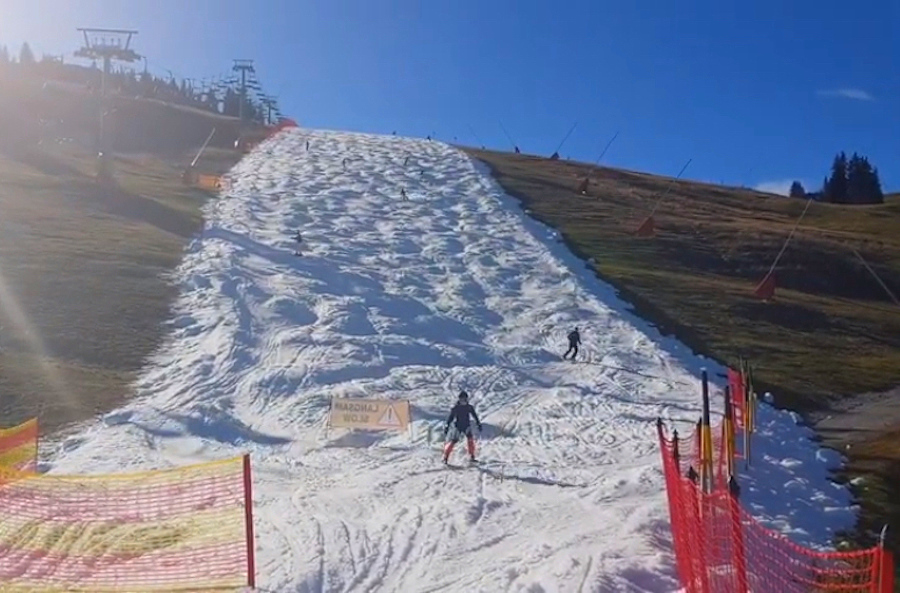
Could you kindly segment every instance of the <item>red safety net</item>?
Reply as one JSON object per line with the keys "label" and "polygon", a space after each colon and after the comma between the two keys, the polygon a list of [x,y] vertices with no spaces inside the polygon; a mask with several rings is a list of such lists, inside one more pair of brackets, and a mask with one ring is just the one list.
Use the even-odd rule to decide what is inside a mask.
{"label": "red safety net", "polygon": [[734,424],[736,430],[743,430],[745,427],[746,407],[745,406],[747,397],[745,388],[744,377],[742,373],[729,368],[727,371],[727,378],[731,396],[732,408],[734,416]]}
{"label": "red safety net", "polygon": [[295,128],[299,127],[296,121],[290,118],[281,118],[275,127],[279,131],[284,129],[291,128]]}
{"label": "red safety net", "polygon": [[879,547],[854,552],[820,552],[791,543],[781,534],[765,528],[741,507],[736,482],[727,472],[727,462],[723,460],[726,443],[723,438],[713,450],[718,452],[711,489],[707,492],[702,490],[697,444],[701,439],[698,433],[681,440],[676,433],[668,437],[660,421],[658,430],[666,483],[678,575],[686,593],[893,593],[893,564],[889,553]]}
{"label": "red safety net", "polygon": [[19,473],[0,467],[0,502],[0,591],[21,592],[222,591],[235,591],[253,583],[253,548],[249,457],[238,458],[169,470],[106,476],[63,476]]}
{"label": "red safety net", "polygon": [[37,459],[39,430],[37,419],[32,419],[12,428],[0,429],[0,466],[26,472],[33,472],[37,470]]}

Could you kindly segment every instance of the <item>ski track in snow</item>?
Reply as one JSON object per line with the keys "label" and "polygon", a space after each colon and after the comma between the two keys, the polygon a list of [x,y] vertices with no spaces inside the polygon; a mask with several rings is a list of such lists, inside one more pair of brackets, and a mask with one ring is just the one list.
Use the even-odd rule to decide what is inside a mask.
{"label": "ski track in snow", "polygon": [[[677,588],[654,422],[658,416],[678,422],[696,420],[699,408],[699,367],[706,366],[714,380],[719,366],[698,358],[639,319],[562,246],[556,232],[528,218],[475,161],[442,143],[360,134],[290,130],[264,143],[233,170],[231,191],[208,207],[206,229],[191,245],[177,274],[181,287],[169,339],[139,379],[139,398],[59,443],[49,463],[51,473],[95,473],[178,466],[249,452],[253,459],[258,581],[262,590],[282,592],[579,591],[671,591]],[[803,542],[827,543],[833,530],[853,523],[847,491],[827,482],[827,470],[841,459],[824,455],[789,415],[763,407],[759,464],[745,481],[747,506]],[[411,399],[414,423],[412,434],[325,433],[324,425],[331,395]],[[486,427],[478,448],[482,465],[458,470],[442,468],[438,443],[428,444],[428,427],[441,422],[460,388],[468,389]],[[561,361],[566,332],[579,324],[584,342],[579,364]],[[296,230],[303,232],[303,256],[294,256]],[[790,479],[791,502],[775,496]]]}

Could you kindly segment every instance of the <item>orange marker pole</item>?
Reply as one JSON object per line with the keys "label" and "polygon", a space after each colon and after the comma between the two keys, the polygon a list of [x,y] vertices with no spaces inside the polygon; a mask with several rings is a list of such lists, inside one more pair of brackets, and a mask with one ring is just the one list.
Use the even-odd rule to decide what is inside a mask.
{"label": "orange marker pole", "polygon": [[244,493],[247,550],[248,574],[248,586],[255,589],[255,540],[253,526],[253,519],[252,510],[253,506],[252,491],[252,482],[250,460],[249,454],[244,454],[243,459]]}

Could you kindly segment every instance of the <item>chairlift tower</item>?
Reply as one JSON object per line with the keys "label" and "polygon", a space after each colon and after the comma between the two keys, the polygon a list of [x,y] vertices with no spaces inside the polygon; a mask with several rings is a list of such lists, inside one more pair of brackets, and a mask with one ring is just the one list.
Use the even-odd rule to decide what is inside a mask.
{"label": "chairlift tower", "polygon": [[107,79],[111,71],[112,61],[131,63],[138,61],[142,58],[130,47],[132,39],[138,32],[133,30],[90,28],[77,28],[84,36],[84,45],[73,54],[77,57],[93,60],[102,60],[100,104],[98,147],[98,155],[100,159],[100,177],[107,177],[109,173],[108,168],[109,148],[106,142],[105,124],[107,89]]}
{"label": "chairlift tower", "polygon": [[240,100],[239,107],[239,119],[242,123],[244,120],[244,111],[246,100],[247,76],[247,72],[255,73],[255,69],[253,65],[253,60],[245,59],[235,59],[232,70],[241,74]]}
{"label": "chairlift tower", "polygon": [[266,108],[265,125],[270,125],[273,123],[272,116],[273,111],[276,107],[277,103],[275,98],[267,95],[263,95],[260,100],[260,103]]}

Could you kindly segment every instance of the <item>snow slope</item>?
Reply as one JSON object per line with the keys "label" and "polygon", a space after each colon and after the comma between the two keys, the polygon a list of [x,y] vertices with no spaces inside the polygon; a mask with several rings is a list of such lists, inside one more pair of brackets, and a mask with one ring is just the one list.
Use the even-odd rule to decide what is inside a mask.
{"label": "snow slope", "polygon": [[[266,142],[232,171],[233,189],[209,208],[206,229],[191,247],[177,275],[182,289],[169,339],[139,379],[140,398],[61,443],[49,466],[55,473],[94,473],[188,464],[251,451],[254,465],[259,580],[262,589],[279,592],[424,591],[671,591],[676,589],[654,421],[659,416],[679,421],[697,418],[700,360],[638,319],[557,240],[556,233],[527,218],[476,162],[441,143],[369,135],[292,130]],[[853,520],[845,492],[824,480],[828,462],[786,416],[767,409],[762,428],[791,443],[792,463],[764,463],[762,477],[750,484],[748,501],[803,537],[826,544],[831,529]],[[409,398],[413,406],[413,435],[324,432],[330,396]],[[441,422],[461,388],[469,391],[484,423],[480,467],[456,470],[441,467],[437,443],[428,443],[428,428]],[[780,490],[786,479],[796,479],[795,491],[834,510],[830,521],[775,506],[768,485]],[[561,362],[566,332],[579,324],[585,344],[580,363]],[[292,234],[302,230],[305,254],[295,257]],[[783,455],[774,449],[760,453],[777,462]]]}

